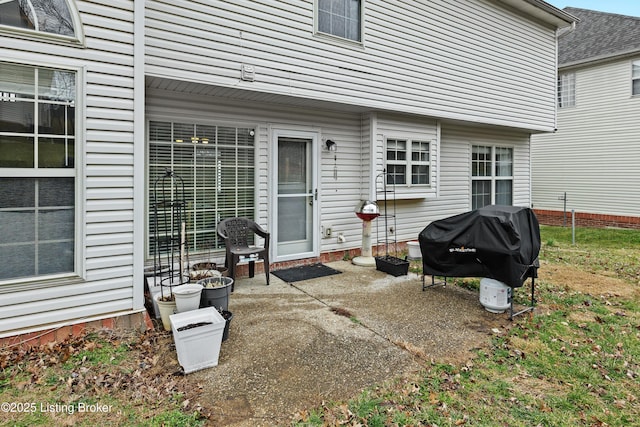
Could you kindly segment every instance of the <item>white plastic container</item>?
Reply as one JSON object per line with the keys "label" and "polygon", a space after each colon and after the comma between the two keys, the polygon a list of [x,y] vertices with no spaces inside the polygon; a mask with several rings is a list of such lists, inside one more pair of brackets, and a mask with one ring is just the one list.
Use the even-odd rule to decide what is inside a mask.
{"label": "white plastic container", "polygon": [[206,368],[217,366],[224,329],[226,322],[220,313],[213,307],[206,308],[179,313],[170,316],[171,324],[178,360],[185,373],[189,373]]}
{"label": "white plastic container", "polygon": [[502,313],[510,307],[511,288],[507,285],[500,281],[488,278],[483,278],[480,282],[480,303],[484,306],[486,310],[492,313]]}
{"label": "white plastic container", "polygon": [[409,241],[407,242],[408,254],[408,258],[411,259],[420,259],[422,256],[419,243],[418,241]]}
{"label": "white plastic container", "polygon": [[203,285],[197,284],[187,284],[178,286],[173,289],[173,293],[176,301],[177,312],[180,313],[198,309],[200,302]]}

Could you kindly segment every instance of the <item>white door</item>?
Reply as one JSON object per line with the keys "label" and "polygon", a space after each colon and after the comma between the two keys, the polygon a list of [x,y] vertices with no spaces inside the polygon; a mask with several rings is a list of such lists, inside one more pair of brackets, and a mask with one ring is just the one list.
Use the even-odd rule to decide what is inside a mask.
{"label": "white door", "polygon": [[317,134],[313,132],[303,132],[280,130],[274,130],[273,135],[274,147],[273,190],[272,210],[275,220],[275,239],[276,260],[286,260],[317,256],[317,235],[316,226],[318,214],[318,200],[316,169],[316,160]]}

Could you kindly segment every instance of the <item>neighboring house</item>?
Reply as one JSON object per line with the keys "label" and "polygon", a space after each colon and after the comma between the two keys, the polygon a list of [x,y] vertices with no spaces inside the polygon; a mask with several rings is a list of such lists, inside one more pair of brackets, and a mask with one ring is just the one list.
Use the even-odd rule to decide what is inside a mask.
{"label": "neighboring house", "polygon": [[[143,268],[150,263],[150,195],[156,180],[168,167],[185,180],[188,196],[187,233],[191,260],[223,251],[214,229],[223,217],[250,216],[271,232],[271,260],[275,264],[309,262],[360,248],[362,226],[354,211],[360,199],[375,199],[382,182],[377,178],[386,168],[388,184],[396,183],[397,241],[413,240],[430,221],[493,203],[530,206],[530,135],[555,129],[556,32],[571,24],[573,17],[539,0],[449,0],[404,2],[364,0],[250,1],[69,1],[34,2],[23,0],[0,3],[0,284],[0,337],[55,328],[68,333],[70,325],[92,322],[136,324],[143,312]],[[329,139],[337,145],[336,152],[326,149]]]}
{"label": "neighboring house", "polygon": [[574,31],[568,31],[559,37],[558,102],[557,127],[556,133],[536,135],[532,140],[532,181],[533,205],[541,222],[560,225],[564,220],[565,192],[567,210],[566,223],[571,225],[571,209],[575,210],[577,225],[640,228],[640,193],[638,186],[640,179],[640,18],[566,7],[564,11],[579,18]]}

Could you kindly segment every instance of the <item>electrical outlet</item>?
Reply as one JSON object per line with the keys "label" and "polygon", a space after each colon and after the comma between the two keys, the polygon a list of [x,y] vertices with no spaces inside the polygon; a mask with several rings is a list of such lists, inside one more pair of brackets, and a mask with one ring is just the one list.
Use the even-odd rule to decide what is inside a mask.
{"label": "electrical outlet", "polygon": [[324,227],[324,237],[327,238],[331,237],[332,235],[332,228],[331,226],[328,226]]}

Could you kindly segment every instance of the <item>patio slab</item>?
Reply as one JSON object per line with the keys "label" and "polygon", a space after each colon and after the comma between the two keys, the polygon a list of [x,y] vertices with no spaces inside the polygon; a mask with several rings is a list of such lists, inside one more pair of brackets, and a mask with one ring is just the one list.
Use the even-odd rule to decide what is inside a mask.
{"label": "patio slab", "polygon": [[238,280],[228,308],[233,314],[229,339],[222,344],[218,367],[189,374],[190,379],[201,385],[200,400],[213,414],[211,426],[269,426],[288,425],[296,412],[318,406],[324,402],[349,399],[364,389],[375,384],[416,373],[431,360],[442,362],[464,362],[470,358],[474,349],[486,345],[494,329],[502,330],[509,326],[508,314],[491,314],[480,305],[477,293],[453,286],[437,287],[422,291],[421,278],[414,274],[395,278],[372,268],[355,266],[347,262],[342,261],[327,264],[344,273],[336,275],[289,284],[272,275],[270,287],[265,285],[264,276]]}

